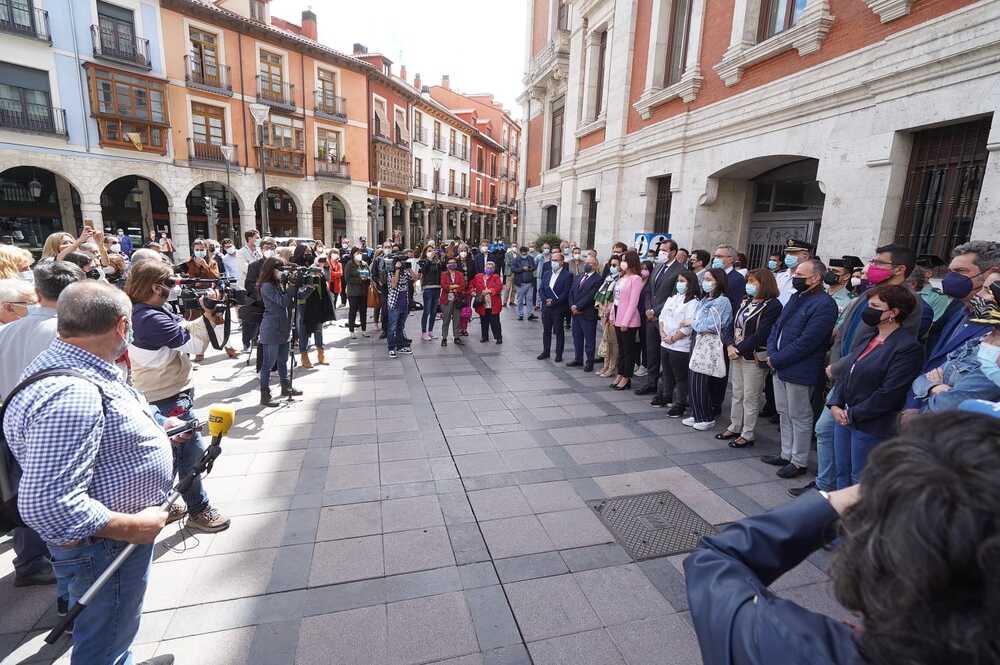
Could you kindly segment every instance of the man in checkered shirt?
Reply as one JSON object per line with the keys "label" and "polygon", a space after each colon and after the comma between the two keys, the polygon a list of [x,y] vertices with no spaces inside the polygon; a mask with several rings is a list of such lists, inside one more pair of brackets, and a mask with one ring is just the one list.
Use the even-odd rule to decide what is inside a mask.
{"label": "man in checkered shirt", "polygon": [[[12,396],[3,425],[11,451],[23,470],[17,493],[21,518],[47,542],[60,587],[68,588],[72,605],[129,542],[139,546],[75,621],[72,665],[131,663],[131,644],[137,632],[155,538],[166,523],[167,513],[158,507],[170,491],[173,466],[171,444],[163,428],[176,424],[164,419],[137,391],[125,384],[115,363],[131,339],[131,303],[124,293],[109,285],[90,280],[67,286],[58,299],[58,338],[27,367],[23,378],[49,368],[71,368],[88,375],[90,381],[68,376],[49,377],[31,384]],[[168,654],[145,662],[149,665],[170,665],[174,658]]]}

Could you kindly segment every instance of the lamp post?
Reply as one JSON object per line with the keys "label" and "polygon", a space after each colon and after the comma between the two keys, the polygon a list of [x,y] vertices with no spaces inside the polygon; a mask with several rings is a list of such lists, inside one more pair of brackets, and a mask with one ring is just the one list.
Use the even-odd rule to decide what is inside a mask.
{"label": "lamp post", "polygon": [[434,185],[433,189],[434,197],[434,201],[433,212],[435,220],[435,225],[438,226],[438,230],[439,234],[443,235],[441,228],[441,222],[439,214],[438,196],[439,190],[439,182],[440,170],[442,166],[442,159],[435,157],[432,160],[432,164],[434,180]]}
{"label": "lamp post", "polygon": [[233,214],[231,197],[230,168],[231,162],[234,156],[234,146],[230,145],[220,145],[220,151],[225,160],[226,174],[226,197],[228,214],[227,221],[227,228],[229,232],[229,236],[238,244],[239,237],[233,237],[240,234],[234,234],[233,229]]}
{"label": "lamp post", "polygon": [[270,236],[269,215],[267,204],[266,167],[264,156],[264,126],[269,116],[270,108],[268,105],[259,103],[248,104],[251,115],[257,128],[258,138],[258,162],[261,172],[262,192],[261,197],[261,212],[262,234],[265,236]]}

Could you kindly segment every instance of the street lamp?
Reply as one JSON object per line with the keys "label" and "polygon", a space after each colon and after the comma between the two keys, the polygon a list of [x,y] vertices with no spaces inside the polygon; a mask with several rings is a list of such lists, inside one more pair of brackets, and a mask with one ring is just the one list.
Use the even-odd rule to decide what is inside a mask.
{"label": "street lamp", "polygon": [[220,145],[220,151],[225,161],[226,173],[226,197],[228,213],[227,226],[230,236],[236,243],[239,239],[235,237],[233,230],[233,214],[231,196],[230,171],[231,163],[234,157],[234,146],[230,145]]}
{"label": "street lamp", "polygon": [[264,236],[270,236],[269,215],[267,203],[266,166],[264,156],[264,126],[269,116],[270,108],[267,104],[253,103],[248,105],[251,114],[257,128],[258,136],[258,161],[261,172],[262,191],[261,196],[261,202],[262,232]]}
{"label": "street lamp", "polygon": [[442,160],[436,157],[432,159],[432,164],[434,175],[434,185],[433,189],[434,197],[434,206],[433,211],[436,225],[441,233],[441,222],[439,214],[438,196],[439,188],[439,182],[440,170],[442,166]]}

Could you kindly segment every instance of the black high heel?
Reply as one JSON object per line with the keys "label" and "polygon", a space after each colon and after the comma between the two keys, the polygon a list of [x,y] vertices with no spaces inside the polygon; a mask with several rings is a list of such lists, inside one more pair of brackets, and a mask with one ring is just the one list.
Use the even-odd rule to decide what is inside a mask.
{"label": "black high heel", "polygon": [[754,446],[754,440],[745,440],[742,436],[738,438],[729,442],[728,446],[736,449]]}
{"label": "black high heel", "polygon": [[621,391],[627,390],[631,388],[632,382],[630,378],[624,385],[615,387],[616,390]]}

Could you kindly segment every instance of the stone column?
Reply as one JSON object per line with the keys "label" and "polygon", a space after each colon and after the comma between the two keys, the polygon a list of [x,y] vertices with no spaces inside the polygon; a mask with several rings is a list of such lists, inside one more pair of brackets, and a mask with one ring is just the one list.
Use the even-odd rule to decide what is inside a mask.
{"label": "stone column", "polygon": [[334,246],[333,217],[333,213],[329,206],[330,198],[328,195],[323,195],[323,234],[324,232],[323,242],[328,248]]}
{"label": "stone column", "polygon": [[[102,230],[104,226],[103,221],[102,209],[99,202],[81,202],[80,208],[83,220],[91,220],[95,229]],[[75,223],[75,219],[70,216],[72,229],[66,230],[74,236],[79,235]],[[64,221],[64,229],[67,227]]]}
{"label": "stone column", "polygon": [[297,235],[301,237],[312,238],[312,210],[310,206],[309,211],[297,211],[296,215],[297,219]]}
{"label": "stone column", "polygon": [[257,229],[256,222],[256,214],[253,209],[247,210],[241,209],[238,214],[239,218],[239,245],[242,246],[245,242],[245,233],[248,231]]}
{"label": "stone column", "polygon": [[391,242],[393,235],[393,211],[395,199],[390,197],[384,197],[384,214],[385,216],[383,229],[384,235],[383,242],[387,241]]}
{"label": "stone column", "polygon": [[432,237],[431,233],[430,216],[430,209],[425,206],[422,209],[424,241],[425,244],[430,241]]}
{"label": "stone column", "polygon": [[[154,227],[153,215],[149,181],[139,178],[137,180],[137,187],[140,193],[140,199],[139,204],[141,213],[143,237],[148,238],[150,232]],[[186,215],[186,207],[185,210],[185,229],[187,224]]]}
{"label": "stone column", "polygon": [[464,211],[464,228],[462,234],[466,242],[470,242],[472,227],[472,215],[470,211]]}
{"label": "stone column", "polygon": [[190,239],[186,206],[168,208],[170,229],[169,235],[175,249],[174,258],[177,263],[184,261],[190,258]]}
{"label": "stone column", "polygon": [[[72,202],[72,186],[62,177],[54,174],[61,220],[64,231],[75,236],[77,235],[77,228],[75,215]],[[99,217],[101,213],[99,201],[96,205]]]}
{"label": "stone column", "polygon": [[403,249],[411,249],[411,219],[412,201],[406,198],[403,202]]}
{"label": "stone column", "polygon": [[491,217],[491,225],[492,231],[491,236],[489,239],[491,242],[496,239],[497,235],[497,216],[495,215]]}

